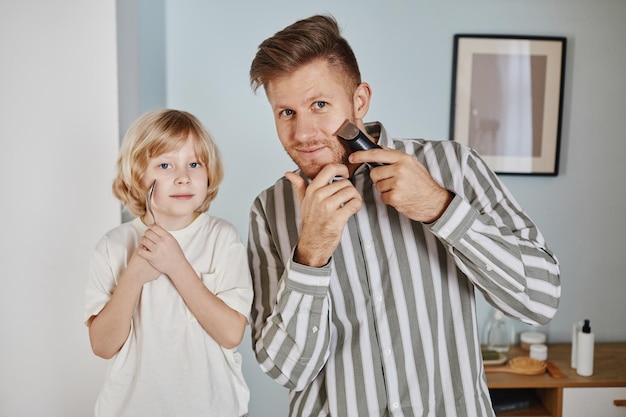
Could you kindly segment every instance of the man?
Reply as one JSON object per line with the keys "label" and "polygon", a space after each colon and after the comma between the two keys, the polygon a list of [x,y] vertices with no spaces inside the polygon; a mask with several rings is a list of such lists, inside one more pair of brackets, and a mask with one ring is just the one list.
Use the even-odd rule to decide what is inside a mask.
{"label": "man", "polygon": [[[393,140],[380,123],[364,123],[371,97],[370,85],[361,81],[357,61],[331,16],[315,16],[295,23],[262,42],[249,70],[254,91],[263,86],[273,111],[279,139],[300,170],[288,173],[257,197],[250,212],[249,259],[255,290],[252,317],[252,338],[256,357],[263,371],[290,390],[290,416],[493,416],[483,368],[475,312],[474,288],[478,288],[490,303],[510,316],[535,324],[548,322],[555,314],[560,294],[559,266],[538,230],[494,174],[472,150],[453,141]],[[347,118],[383,148],[348,154],[335,133]]]}

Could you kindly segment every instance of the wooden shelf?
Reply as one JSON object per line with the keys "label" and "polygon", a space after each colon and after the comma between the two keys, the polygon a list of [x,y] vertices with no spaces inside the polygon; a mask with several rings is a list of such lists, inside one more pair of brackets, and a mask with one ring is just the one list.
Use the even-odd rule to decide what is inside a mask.
{"label": "wooden shelf", "polygon": [[[543,404],[542,400],[538,396],[536,390],[527,388],[523,390],[523,391],[530,401],[530,407],[518,410],[505,411],[497,413],[497,416],[506,417],[510,416],[519,417],[551,417],[550,413]],[[504,388],[491,390],[489,391],[510,391]]]}
{"label": "wooden shelf", "polygon": [[[528,409],[497,413],[498,417],[562,417],[563,389],[570,387],[626,387],[626,343],[597,343],[595,347],[594,364],[594,374],[589,377],[583,377],[576,374],[576,370],[571,368],[570,364],[571,354],[571,344],[554,344],[548,345],[548,360],[554,363],[564,374],[565,378],[553,378],[547,373],[536,376],[528,376],[505,373],[487,373],[487,384],[490,390],[527,389],[533,390],[539,400]],[[518,356],[528,356],[528,352],[516,346],[511,348],[507,355],[509,359]]]}
{"label": "wooden shelf", "polygon": [[497,416],[502,417],[553,417],[545,408],[540,405],[537,406],[522,410],[518,410],[499,413],[498,412]]}

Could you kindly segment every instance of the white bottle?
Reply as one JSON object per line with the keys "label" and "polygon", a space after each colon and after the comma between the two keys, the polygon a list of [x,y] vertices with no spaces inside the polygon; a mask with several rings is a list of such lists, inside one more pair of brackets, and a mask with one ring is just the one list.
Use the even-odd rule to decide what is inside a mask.
{"label": "white bottle", "polygon": [[585,319],[584,324],[581,330],[578,334],[577,343],[577,373],[582,376],[591,376],[593,373],[594,351],[594,335],[591,331],[590,324],[590,320]]}
{"label": "white bottle", "polygon": [[503,313],[496,309],[492,321],[488,324],[487,333],[487,349],[499,352],[506,352],[509,350],[512,339],[512,328],[505,320]]}

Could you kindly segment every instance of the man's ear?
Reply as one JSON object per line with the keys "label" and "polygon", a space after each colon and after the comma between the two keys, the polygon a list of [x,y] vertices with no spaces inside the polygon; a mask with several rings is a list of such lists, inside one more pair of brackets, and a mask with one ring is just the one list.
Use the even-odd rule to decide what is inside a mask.
{"label": "man's ear", "polygon": [[358,119],[363,119],[367,113],[369,109],[370,102],[371,96],[371,89],[368,83],[362,82],[357,87],[354,93],[353,100],[355,117]]}

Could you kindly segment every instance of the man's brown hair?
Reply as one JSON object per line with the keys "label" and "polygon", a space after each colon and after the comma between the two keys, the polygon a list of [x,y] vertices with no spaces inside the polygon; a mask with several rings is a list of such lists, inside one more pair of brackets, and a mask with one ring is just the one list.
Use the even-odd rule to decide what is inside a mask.
{"label": "man's brown hair", "polygon": [[342,37],[336,20],[332,16],[316,15],[306,19],[300,20],[288,26],[260,44],[250,69],[250,80],[253,91],[257,91],[260,86],[267,88],[268,84],[276,78],[293,72],[302,66],[317,60],[324,60],[341,72],[348,88],[353,89],[362,81],[357,61],[352,49],[346,40]]}

